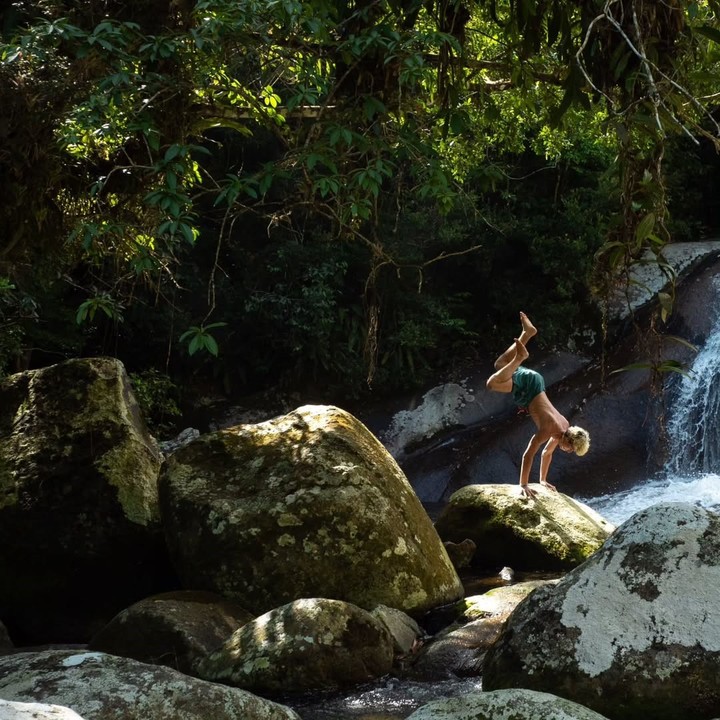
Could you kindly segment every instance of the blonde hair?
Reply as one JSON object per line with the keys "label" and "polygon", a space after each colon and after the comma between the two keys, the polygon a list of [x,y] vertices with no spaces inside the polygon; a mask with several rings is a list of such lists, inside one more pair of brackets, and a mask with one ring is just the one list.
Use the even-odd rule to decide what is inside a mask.
{"label": "blonde hair", "polygon": [[590,447],[590,437],[588,431],[576,426],[571,426],[563,435],[572,447],[575,454],[579,456],[585,455],[588,451]]}

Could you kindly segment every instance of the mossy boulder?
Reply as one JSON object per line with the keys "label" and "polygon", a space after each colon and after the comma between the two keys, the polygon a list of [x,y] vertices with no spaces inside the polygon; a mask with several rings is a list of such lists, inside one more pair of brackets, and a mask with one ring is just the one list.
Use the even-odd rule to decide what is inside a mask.
{"label": "mossy boulder", "polygon": [[489,690],[518,687],[553,693],[574,700],[616,720],[635,720],[642,716],[658,720],[705,720],[720,716],[720,624],[718,620],[718,592],[720,588],[720,516],[693,505],[667,502],[644,510],[625,522],[593,557],[552,586],[540,587],[512,613],[504,633],[487,654],[482,686]]}
{"label": "mossy boulder", "polygon": [[224,643],[231,634],[255,618],[240,606],[213,593],[189,591],[175,591],[148,597],[122,611],[94,636],[89,644],[89,649],[131,658],[148,663],[165,665],[192,675],[198,662]]}
{"label": "mossy boulder", "polygon": [[160,526],[157,484],[160,461],[157,445],[146,429],[122,364],[110,357],[68,361],[48,368],[13,375],[0,382],[0,615],[16,644],[86,641],[97,628],[125,606],[174,582]]}
{"label": "mossy boulder", "polygon": [[344,600],[369,610],[381,603],[414,615],[461,598],[463,587],[429,518],[402,471],[378,440],[351,414],[330,406],[305,406],[293,412],[260,424],[238,426],[205,435],[170,456],[160,476],[160,501],[167,541],[176,567],[185,586],[217,592],[259,615],[298,598],[320,597]]}
{"label": "mossy boulder", "polygon": [[468,485],[454,493],[436,521],[435,527],[443,541],[459,542],[469,537],[478,547],[472,559],[472,566],[493,570],[508,565],[519,570],[557,571],[571,569],[584,561],[600,548],[614,530],[614,526],[589,507],[561,493],[549,490],[539,485],[533,485],[537,496],[533,499],[521,497],[517,486],[504,484]]}
{"label": "mossy boulder", "polygon": [[301,692],[314,689],[339,689],[370,681],[389,673],[393,660],[393,639],[384,624],[368,612],[350,603],[322,598],[297,600],[267,613],[235,632],[222,647],[198,664],[199,676],[207,680],[225,683],[256,692]]}

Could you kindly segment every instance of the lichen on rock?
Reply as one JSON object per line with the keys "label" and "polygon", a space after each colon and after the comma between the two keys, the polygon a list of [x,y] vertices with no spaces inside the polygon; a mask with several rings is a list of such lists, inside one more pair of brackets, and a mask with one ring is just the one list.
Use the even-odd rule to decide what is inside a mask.
{"label": "lichen on rock", "polygon": [[200,680],[163,666],[151,665],[102,653],[78,652],[70,650],[47,650],[0,657],[0,696],[8,700],[24,702],[40,701],[69,707],[88,720],[103,718],[159,718],[179,720],[301,720],[293,710],[242,690]]}
{"label": "lichen on rock", "polygon": [[301,597],[323,597],[344,600],[369,609],[380,603],[414,614],[460,598],[464,590],[431,521],[401,470],[379,441],[353,415],[332,406],[305,406],[291,413],[257,425],[242,425],[203,436],[169,457],[160,478],[161,509],[169,547],[185,586],[217,591],[259,614]]}
{"label": "lichen on rock", "polygon": [[372,614],[350,603],[322,598],[299,599],[267,613],[241,627],[216,651],[198,665],[198,674],[204,679],[222,682],[253,691],[297,692],[313,689],[331,689],[351,686],[372,680],[389,672],[393,662],[393,639],[387,627]]}
{"label": "lichen on rock", "polygon": [[720,524],[715,513],[683,503],[664,503],[644,510],[625,522],[591,559],[565,576],[556,586],[540,588],[518,607],[509,620],[507,630],[488,654],[484,678],[486,688],[523,687],[561,694],[618,720],[633,720],[641,715],[659,720],[682,720],[689,717],[705,720],[720,715],[720,691],[716,680],[720,670],[720,624],[717,620],[717,590],[720,586],[720,562],[708,563],[707,548],[720,543]]}

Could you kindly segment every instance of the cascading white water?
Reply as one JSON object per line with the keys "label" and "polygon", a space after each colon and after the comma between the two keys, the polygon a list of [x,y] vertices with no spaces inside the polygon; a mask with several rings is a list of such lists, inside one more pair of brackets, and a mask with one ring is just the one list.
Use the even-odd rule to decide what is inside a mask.
{"label": "cascading white water", "polygon": [[668,461],[663,472],[626,491],[582,500],[611,522],[619,525],[632,515],[654,504],[662,502],[691,502],[715,511],[720,511],[720,319],[696,356],[688,375],[681,378],[674,391],[672,405],[669,409],[667,426],[669,446]]}
{"label": "cascading white water", "polygon": [[718,321],[703,348],[698,352],[689,374],[681,378],[668,423],[669,451],[668,472],[677,475],[720,472],[720,321]]}

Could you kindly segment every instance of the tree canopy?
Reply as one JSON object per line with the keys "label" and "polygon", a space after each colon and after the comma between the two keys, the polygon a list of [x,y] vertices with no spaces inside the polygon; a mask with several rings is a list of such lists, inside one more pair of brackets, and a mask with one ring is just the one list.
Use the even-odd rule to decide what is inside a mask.
{"label": "tree canopy", "polygon": [[[492,319],[471,320],[483,308],[503,312],[506,303],[548,296],[558,318],[649,251],[657,257],[672,235],[667,154],[717,146],[719,2],[676,0],[309,0],[44,0],[16,3],[0,17],[4,40],[0,50],[0,167],[4,191],[0,206],[0,313],[7,331],[0,358],[7,367],[22,347],[48,347],[61,354],[133,347],[137,366],[205,361],[228,383],[282,374],[344,376],[349,386],[418,375],[418,364],[440,357],[458,341],[492,332]],[[534,278],[532,292],[522,291],[523,269]],[[48,328],[66,328],[50,338]]]}

